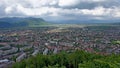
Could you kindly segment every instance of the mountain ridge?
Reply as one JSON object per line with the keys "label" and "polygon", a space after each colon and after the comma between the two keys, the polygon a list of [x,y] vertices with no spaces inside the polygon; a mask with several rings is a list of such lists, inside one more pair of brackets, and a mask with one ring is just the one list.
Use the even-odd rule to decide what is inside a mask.
{"label": "mountain ridge", "polygon": [[5,28],[18,27],[36,27],[41,26],[47,24],[48,24],[44,19],[40,18],[31,18],[33,17],[21,18],[13,17],[9,18],[8,17],[4,18],[0,18],[0,28]]}

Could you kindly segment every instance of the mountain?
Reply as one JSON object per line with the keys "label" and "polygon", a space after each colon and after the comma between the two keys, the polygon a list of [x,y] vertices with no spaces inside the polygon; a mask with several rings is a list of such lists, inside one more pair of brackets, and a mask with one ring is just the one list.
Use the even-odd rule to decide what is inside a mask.
{"label": "mountain", "polygon": [[57,20],[53,21],[48,21],[52,23],[53,23],[57,24],[55,23],[60,24],[96,24],[94,23],[99,24],[103,24],[106,23],[104,24],[116,23],[114,24],[118,23],[119,25],[120,21],[120,20],[102,20],[92,19],[86,20],[88,19],[84,20],[85,19],[81,20],[77,19],[79,20],[59,20],[55,21]]}
{"label": "mountain", "polygon": [[31,18],[33,17],[23,18],[12,17],[10,18],[0,18],[0,28],[5,28],[18,27],[38,27],[43,25],[47,25],[48,24],[44,19],[40,18]]}

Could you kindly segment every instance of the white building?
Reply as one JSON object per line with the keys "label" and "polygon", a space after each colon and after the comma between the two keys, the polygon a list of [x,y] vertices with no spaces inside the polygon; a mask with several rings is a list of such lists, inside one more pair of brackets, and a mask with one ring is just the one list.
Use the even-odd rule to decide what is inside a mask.
{"label": "white building", "polygon": [[0,63],[6,63],[10,61],[7,59],[2,59],[4,60],[0,60]]}
{"label": "white building", "polygon": [[43,52],[43,55],[47,55],[49,50],[48,49],[47,47]]}
{"label": "white building", "polygon": [[32,54],[32,56],[34,56],[39,53],[39,50],[35,50]]}
{"label": "white building", "polygon": [[18,58],[17,56],[16,60],[18,62],[19,62],[25,58],[26,58],[26,53],[21,54]]}
{"label": "white building", "polygon": [[53,54],[57,54],[58,50],[57,48],[54,48]]}

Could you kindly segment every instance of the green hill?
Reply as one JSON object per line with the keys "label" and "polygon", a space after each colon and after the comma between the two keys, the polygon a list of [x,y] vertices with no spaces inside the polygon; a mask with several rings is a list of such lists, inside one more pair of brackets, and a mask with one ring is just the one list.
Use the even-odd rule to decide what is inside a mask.
{"label": "green hill", "polygon": [[26,18],[18,18],[14,17],[12,18],[0,18],[0,28],[5,28],[18,27],[39,27],[44,25],[48,25],[48,23],[44,20],[41,18],[34,18],[30,17]]}

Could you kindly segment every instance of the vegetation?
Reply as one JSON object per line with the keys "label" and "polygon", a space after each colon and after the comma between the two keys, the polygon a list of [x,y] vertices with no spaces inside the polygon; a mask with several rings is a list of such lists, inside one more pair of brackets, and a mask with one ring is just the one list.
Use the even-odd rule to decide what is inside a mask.
{"label": "vegetation", "polygon": [[120,41],[118,40],[116,41],[112,41],[112,44],[120,44]]}
{"label": "vegetation", "polygon": [[44,20],[40,18],[35,18],[30,17],[26,18],[1,18],[0,21],[0,28],[5,28],[18,27],[38,27],[48,25],[48,23]]}
{"label": "vegetation", "polygon": [[4,47],[5,46],[0,44],[0,47]]}
{"label": "vegetation", "polygon": [[120,55],[106,55],[108,56],[104,55],[101,55],[89,53],[82,51],[76,51],[72,53],[70,53],[62,52],[58,54],[48,55],[42,55],[40,54],[35,57],[32,57],[27,59],[20,62],[15,63],[13,66],[13,68],[119,68],[120,66]]}

